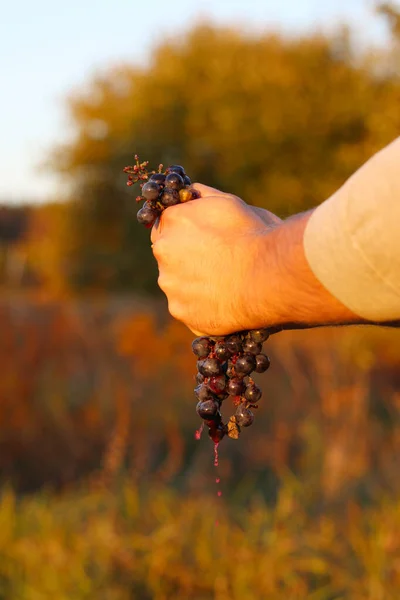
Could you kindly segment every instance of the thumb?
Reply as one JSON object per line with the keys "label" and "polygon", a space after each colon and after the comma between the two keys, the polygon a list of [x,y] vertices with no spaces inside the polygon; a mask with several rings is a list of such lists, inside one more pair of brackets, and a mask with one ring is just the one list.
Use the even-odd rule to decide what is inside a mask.
{"label": "thumb", "polygon": [[207,334],[203,333],[189,327],[190,331],[197,337],[210,337]]}
{"label": "thumb", "polygon": [[225,195],[225,193],[215,188],[199,183],[195,182],[191,187],[195,189],[195,190],[199,192],[201,197],[213,196],[220,195]]}

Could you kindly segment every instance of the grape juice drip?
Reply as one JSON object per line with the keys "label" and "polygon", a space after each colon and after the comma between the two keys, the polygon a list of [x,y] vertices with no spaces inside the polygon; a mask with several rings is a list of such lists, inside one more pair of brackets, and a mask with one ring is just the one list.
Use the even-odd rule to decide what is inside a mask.
{"label": "grape juice drip", "polygon": [[[233,439],[238,439],[242,428],[250,426],[254,420],[253,410],[257,408],[262,395],[261,390],[251,378],[252,373],[263,373],[270,367],[270,360],[263,352],[263,343],[269,338],[269,329],[259,329],[239,332],[225,336],[211,337],[197,337],[192,344],[192,350],[197,358],[197,373],[196,378],[197,386],[194,391],[197,401],[196,411],[209,430],[209,436],[215,444],[219,443],[225,435]],[[164,170],[161,164],[157,172],[148,172],[148,162],[141,162],[135,155],[136,165],[125,167],[124,172],[128,173],[128,186],[140,181],[141,187],[141,196],[136,197],[137,201],[145,201],[142,207],[137,214],[137,220],[148,228],[152,227],[164,210],[171,206],[199,198],[199,194],[191,185],[191,181],[182,166],[174,165]],[[223,422],[221,410],[223,404],[230,397],[234,412],[227,422]],[[201,428],[198,433],[200,438]]]}

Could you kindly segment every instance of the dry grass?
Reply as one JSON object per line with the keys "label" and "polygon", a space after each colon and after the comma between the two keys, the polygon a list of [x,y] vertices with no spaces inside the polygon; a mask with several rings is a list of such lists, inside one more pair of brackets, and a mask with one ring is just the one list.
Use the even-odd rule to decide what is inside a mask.
{"label": "dry grass", "polygon": [[400,447],[400,368],[399,333],[369,328],[279,334],[268,342],[273,367],[260,379],[265,394],[255,423],[238,442],[221,443],[222,499],[216,499],[211,445],[207,438],[195,443],[193,433],[198,424],[191,391],[195,364],[189,349],[191,336],[182,326],[128,300],[46,303],[13,299],[0,305],[2,375],[0,379],[0,465],[3,489],[0,507],[0,600],[163,599],[224,600],[230,599],[389,600],[400,597],[400,524],[398,470]]}

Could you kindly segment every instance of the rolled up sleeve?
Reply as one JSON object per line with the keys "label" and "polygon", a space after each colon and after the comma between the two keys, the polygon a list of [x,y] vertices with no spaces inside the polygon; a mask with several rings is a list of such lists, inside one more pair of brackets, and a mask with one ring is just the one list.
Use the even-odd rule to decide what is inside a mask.
{"label": "rolled up sleeve", "polygon": [[357,315],[371,321],[386,321],[400,319],[400,137],[375,155],[361,168],[330,198],[318,207],[310,217],[304,235],[304,248],[306,257],[311,269],[317,278],[328,291]]}

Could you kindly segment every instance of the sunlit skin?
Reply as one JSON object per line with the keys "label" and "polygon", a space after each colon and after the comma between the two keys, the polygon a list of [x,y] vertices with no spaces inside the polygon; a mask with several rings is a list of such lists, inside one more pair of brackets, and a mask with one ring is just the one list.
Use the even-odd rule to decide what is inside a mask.
{"label": "sunlit skin", "polygon": [[322,325],[361,323],[365,322],[343,305],[322,286],[309,268],[303,249],[303,233],[311,212],[301,214],[284,221],[265,209],[249,206],[238,197],[201,184],[194,185],[201,195],[200,199],[172,207],[165,211],[153,229],[151,235],[153,252],[159,267],[159,285],[166,295],[171,314],[184,323],[197,335],[224,335],[235,331],[269,327],[311,327]]}

